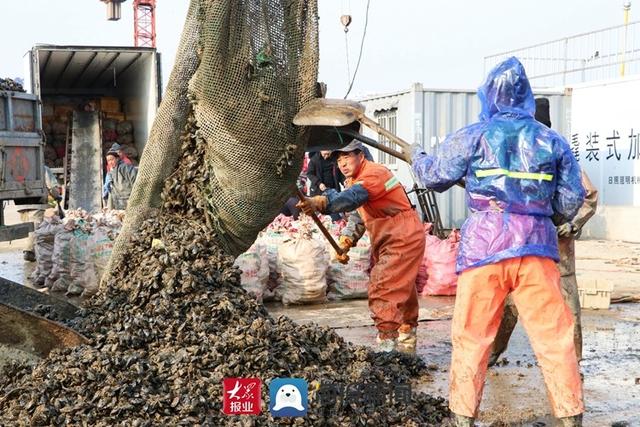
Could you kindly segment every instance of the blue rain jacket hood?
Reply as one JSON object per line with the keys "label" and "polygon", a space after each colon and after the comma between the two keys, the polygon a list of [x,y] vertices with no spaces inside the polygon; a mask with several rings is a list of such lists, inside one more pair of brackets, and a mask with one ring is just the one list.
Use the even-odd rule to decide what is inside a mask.
{"label": "blue rain jacket hood", "polygon": [[515,118],[534,117],[536,105],[532,90],[523,66],[515,57],[511,57],[494,68],[488,75],[484,83],[478,90],[478,96],[480,100],[482,109],[479,117],[481,121],[486,121],[497,114],[506,115]]}
{"label": "blue rain jacket hood", "polygon": [[461,229],[461,241],[457,261],[457,271],[461,271],[511,258],[531,255],[559,259],[555,225],[569,221],[573,218],[582,204],[585,194],[581,182],[580,169],[565,138],[534,119],[535,100],[523,66],[517,59],[512,57],[498,65],[492,70],[478,92],[482,107],[478,122],[465,127],[448,136],[439,148],[436,156],[425,153],[417,144],[412,154],[414,172],[425,187],[444,191],[464,179],[467,203],[471,213]]}

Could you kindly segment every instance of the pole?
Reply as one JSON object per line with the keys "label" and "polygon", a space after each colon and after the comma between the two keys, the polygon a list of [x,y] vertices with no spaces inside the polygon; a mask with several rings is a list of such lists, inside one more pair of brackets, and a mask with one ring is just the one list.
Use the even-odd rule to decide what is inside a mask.
{"label": "pole", "polygon": [[624,16],[624,35],[623,48],[621,56],[620,72],[620,76],[624,78],[625,72],[625,54],[627,47],[628,21],[629,23],[629,13],[631,5],[631,1],[626,1],[623,6]]}

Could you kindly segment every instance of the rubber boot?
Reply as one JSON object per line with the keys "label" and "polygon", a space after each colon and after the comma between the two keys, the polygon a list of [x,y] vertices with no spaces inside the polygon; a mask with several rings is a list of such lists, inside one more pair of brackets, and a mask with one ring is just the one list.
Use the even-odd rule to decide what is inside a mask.
{"label": "rubber boot", "polygon": [[492,367],[495,366],[500,356],[500,354],[498,353],[491,353],[491,354],[488,361],[488,367]]}
{"label": "rubber boot", "polygon": [[561,426],[564,427],[582,427],[582,418],[583,418],[582,414],[581,414],[573,416],[560,418]]}
{"label": "rubber boot", "polygon": [[474,418],[452,413],[452,417],[451,418],[453,427],[474,427],[474,423],[475,419]]}
{"label": "rubber boot", "polygon": [[36,261],[36,257],[34,252],[30,250],[27,250],[23,251],[23,256],[24,260],[30,262],[34,262]]}
{"label": "rubber boot", "polygon": [[395,350],[396,348],[397,343],[395,338],[381,338],[379,335],[376,339],[377,343],[377,347],[376,352],[390,352]]}
{"label": "rubber boot", "polygon": [[403,325],[398,329],[399,335],[397,342],[398,350],[402,352],[411,354],[415,354],[416,350],[417,336],[417,328],[409,325]]}

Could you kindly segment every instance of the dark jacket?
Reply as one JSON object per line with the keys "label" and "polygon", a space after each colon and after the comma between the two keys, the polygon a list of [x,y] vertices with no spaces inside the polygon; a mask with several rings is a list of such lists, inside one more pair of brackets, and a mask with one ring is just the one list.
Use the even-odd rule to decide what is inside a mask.
{"label": "dark jacket", "polygon": [[323,194],[319,187],[322,182],[327,188],[331,188],[340,191],[340,186],[344,181],[344,177],[338,168],[336,160],[331,157],[325,160],[319,152],[310,159],[306,177],[310,180],[310,196]]}
{"label": "dark jacket", "polygon": [[109,173],[111,179],[108,196],[107,207],[111,209],[117,209],[122,210],[126,209],[127,203],[131,193],[135,180],[137,176],[138,168],[120,161]]}

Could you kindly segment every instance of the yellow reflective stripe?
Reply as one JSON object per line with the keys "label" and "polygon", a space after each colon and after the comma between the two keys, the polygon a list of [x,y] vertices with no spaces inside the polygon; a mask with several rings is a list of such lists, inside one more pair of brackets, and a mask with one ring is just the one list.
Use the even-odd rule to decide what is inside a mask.
{"label": "yellow reflective stripe", "polygon": [[535,180],[552,181],[554,176],[551,174],[540,173],[520,172],[516,172],[510,171],[508,175],[510,177],[518,179],[526,179]]}
{"label": "yellow reflective stripe", "polygon": [[388,180],[385,184],[385,190],[388,191],[392,188],[399,183],[396,177],[394,176]]}
{"label": "yellow reflective stripe", "polygon": [[476,176],[480,178],[499,175],[504,175],[511,178],[520,179],[540,180],[549,181],[553,180],[553,174],[541,173],[526,172],[510,171],[505,169],[497,168],[496,169],[478,170],[476,172]]}

